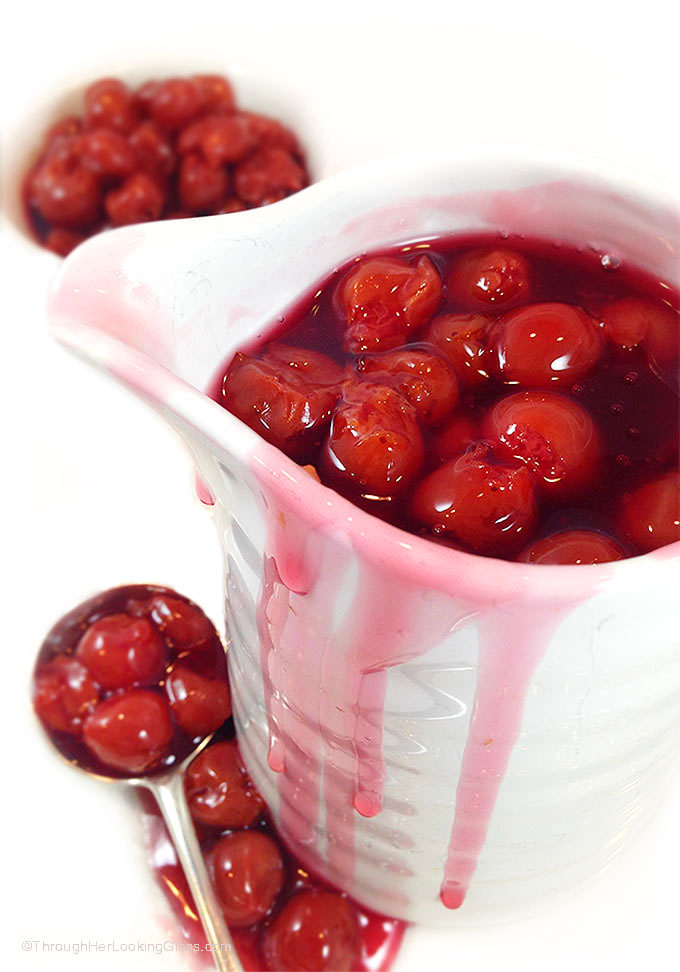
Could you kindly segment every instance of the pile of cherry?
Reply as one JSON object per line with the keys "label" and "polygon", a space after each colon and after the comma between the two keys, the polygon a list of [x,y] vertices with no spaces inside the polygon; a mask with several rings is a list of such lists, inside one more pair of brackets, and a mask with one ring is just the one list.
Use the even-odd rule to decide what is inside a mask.
{"label": "pile of cherry", "polygon": [[275,202],[303,188],[309,181],[304,155],[295,134],[275,119],[238,109],[231,84],[222,76],[196,75],[191,77],[149,81],[133,90],[118,79],[102,79],[85,89],[83,117],[65,116],[47,131],[40,157],[25,180],[24,197],[29,222],[41,244],[63,256],[89,236],[105,228],[153,220],[222,213],[231,213]]}
{"label": "pile of cherry", "polygon": [[[35,668],[33,699],[36,712],[61,754],[80,767],[107,776],[124,777],[153,774],[182,761],[208,733],[219,732],[192,762],[185,773],[185,791],[204,856],[245,969],[344,972],[385,969],[401,938],[404,924],[372,914],[310,876],[283,846],[276,833],[263,800],[245,770],[235,741],[224,649],[212,623],[193,602],[166,588],[136,585],[105,592],[74,609],[53,627],[42,646]],[[186,918],[195,912],[181,868],[172,862],[173,850],[158,818],[152,850],[163,862],[156,874],[191,942],[203,941],[199,920]],[[157,814],[146,796],[143,803],[148,813]]]}
{"label": "pile of cherry", "polygon": [[234,355],[213,395],[218,402],[326,484],[384,519],[458,549],[489,556],[550,564],[596,564],[648,551],[680,539],[680,478],[678,474],[680,322],[677,292],[609,259],[545,242],[488,237],[407,245],[391,253],[359,257],[309,296],[255,350]]}

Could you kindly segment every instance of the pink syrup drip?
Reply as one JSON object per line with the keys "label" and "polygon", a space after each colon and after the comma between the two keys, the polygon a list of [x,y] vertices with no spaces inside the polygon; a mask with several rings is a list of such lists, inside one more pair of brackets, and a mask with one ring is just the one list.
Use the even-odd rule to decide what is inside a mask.
{"label": "pink syrup drip", "polygon": [[208,484],[197,471],[195,474],[195,489],[197,497],[201,503],[207,506],[215,506],[215,498]]}
{"label": "pink syrup drip", "polygon": [[552,610],[527,609],[506,615],[495,614],[481,617],[477,689],[456,796],[455,814],[440,893],[441,902],[449,909],[459,909],[464,901],[484,846],[498,795],[521,729],[525,698],[532,678],[561,616]]}
{"label": "pink syrup drip", "polygon": [[[326,505],[305,503],[304,489],[295,490],[258,458],[255,465],[265,497],[268,527],[264,573],[258,608],[266,707],[270,730],[270,767],[278,769],[282,832],[332,882],[348,887],[353,882],[355,813],[374,818],[382,809],[385,769],[383,751],[383,716],[388,669],[425,654],[457,627],[475,619],[479,630],[477,688],[452,816],[453,822],[440,893],[443,906],[455,910],[463,904],[487,836],[497,798],[521,729],[526,696],[533,676],[557,627],[579,603],[595,593],[608,574],[605,566],[588,582],[563,583],[559,598],[545,596],[555,586],[532,569],[461,555],[416,538],[401,542],[400,558],[393,561],[395,528],[373,519],[370,531],[357,525],[360,515],[346,515],[347,503],[338,497]],[[355,555],[360,567],[355,589],[345,605],[337,603],[342,580]],[[499,589],[489,577],[508,566],[507,583]],[[409,904],[403,893],[395,889],[395,902]]]}

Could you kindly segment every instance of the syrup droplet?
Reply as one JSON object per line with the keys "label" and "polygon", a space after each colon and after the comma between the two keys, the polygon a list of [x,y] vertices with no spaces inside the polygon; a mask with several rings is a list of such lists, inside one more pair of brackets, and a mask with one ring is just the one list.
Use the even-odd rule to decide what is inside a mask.
{"label": "syrup droplet", "polygon": [[583,386],[577,383],[572,386],[571,390],[573,395],[578,395],[582,394],[583,390]]}
{"label": "syrup droplet", "polygon": [[638,375],[636,371],[630,371],[625,375],[623,380],[629,384],[633,384],[637,381]]}
{"label": "syrup droplet", "polygon": [[207,506],[215,506],[215,499],[211,489],[199,473],[196,473],[195,478],[195,487],[197,496],[201,503]]}
{"label": "syrup droplet", "polygon": [[639,439],[640,435],[640,431],[637,427],[631,426],[627,431],[628,437],[632,439]]}
{"label": "syrup droplet", "polygon": [[611,404],[610,411],[612,415],[620,415],[624,412],[624,407],[622,402],[616,402]]}
{"label": "syrup droplet", "polygon": [[620,258],[610,254],[604,254],[601,259],[601,264],[604,270],[615,270],[619,268],[621,264]]}
{"label": "syrup droplet", "polygon": [[627,455],[623,454],[619,454],[616,459],[616,463],[623,467],[626,467],[630,465],[630,459]]}

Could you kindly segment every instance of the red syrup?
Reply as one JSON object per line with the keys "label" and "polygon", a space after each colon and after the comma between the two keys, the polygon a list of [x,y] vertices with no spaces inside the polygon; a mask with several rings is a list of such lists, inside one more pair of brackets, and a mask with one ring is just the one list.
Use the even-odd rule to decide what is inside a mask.
{"label": "red syrup", "polygon": [[[121,778],[162,772],[183,761],[206,735],[216,735],[185,770],[185,791],[201,846],[245,970],[323,970],[330,972],[380,972],[389,968],[399,947],[406,925],[364,909],[304,869],[279,838],[266,807],[243,766],[236,744],[224,650],[213,624],[193,602],[169,589],[147,585],[132,585],[103,592],[66,614],[49,632],[38,655],[34,673],[33,703],[37,714],[58,750],[67,760],[94,774]],[[148,790],[139,793],[152,868],[188,943],[209,960],[205,937],[181,867],[157,806]],[[111,727],[100,714],[117,705]],[[120,704],[132,700],[132,709],[120,709]],[[141,697],[142,710],[133,706]]]}
{"label": "red syrup", "polygon": [[[678,294],[668,284],[596,254],[546,242],[484,236],[412,244],[341,267],[274,325],[267,336],[234,357],[211,390],[212,397],[327,485],[382,520],[450,548],[502,559],[545,564],[597,564],[654,550],[680,539],[678,456]],[[257,615],[270,742],[269,766],[279,774],[280,826],[302,856],[344,887],[353,886],[355,813],[368,817],[381,813],[385,772],[381,740],[387,669],[425,653],[455,626],[476,617],[480,636],[476,696],[458,783],[453,824],[439,894],[445,908],[463,905],[519,731],[529,684],[559,622],[586,597],[587,584],[564,578],[556,592],[543,572],[533,585],[531,569],[504,575],[502,588],[489,590],[481,560],[459,576],[435,549],[405,562],[392,533],[357,525],[303,488],[305,483],[277,476],[265,452],[254,456],[253,469],[263,491],[268,530]],[[348,533],[362,573],[342,630],[329,634],[327,622],[345,568],[343,548],[323,536],[324,528]],[[329,845],[324,856],[317,846],[313,828],[323,802]],[[338,739],[347,747],[336,773]],[[442,360],[454,377],[441,384]],[[424,353],[437,359],[428,370],[421,367]],[[456,598],[469,606],[456,614]]]}
{"label": "red syrup", "polygon": [[[370,512],[408,531],[476,553],[511,560],[522,554],[526,545],[564,531],[587,531],[610,538],[623,556],[633,556],[680,538],[677,517],[641,540],[624,508],[637,505],[636,490],[669,474],[677,485],[679,425],[680,295],[667,284],[626,265],[615,265],[595,254],[542,241],[484,235],[409,244],[381,254],[360,257],[336,271],[274,325],[267,336],[231,359],[210,391],[212,397],[301,464],[313,466],[322,481]],[[494,493],[473,510],[482,482]],[[454,505],[460,516],[443,512]]]}
{"label": "red syrup", "polygon": [[[264,919],[248,927],[231,927],[230,930],[245,972],[255,972],[270,968],[263,957],[262,942],[267,929],[297,893],[305,891],[325,892],[348,902],[357,925],[358,957],[351,967],[351,972],[386,972],[395,960],[407,925],[401,921],[377,914],[332,889],[328,884],[309,872],[283,844],[266,808],[246,830],[268,835],[278,844],[284,861],[285,878],[274,908]],[[177,920],[184,940],[201,946],[205,944],[205,937],[185,878],[157,807],[149,793],[141,792],[140,797],[150,862],[157,881],[169,903]],[[205,826],[197,822],[197,833],[210,869],[212,865],[210,853],[222,836],[233,833],[243,833],[243,830]],[[215,737],[215,743],[234,739],[233,720],[229,719]],[[209,964],[209,953],[202,953],[206,958]],[[334,970],[337,966],[329,965],[328,970]],[[317,965],[309,965],[309,969],[316,969]]]}

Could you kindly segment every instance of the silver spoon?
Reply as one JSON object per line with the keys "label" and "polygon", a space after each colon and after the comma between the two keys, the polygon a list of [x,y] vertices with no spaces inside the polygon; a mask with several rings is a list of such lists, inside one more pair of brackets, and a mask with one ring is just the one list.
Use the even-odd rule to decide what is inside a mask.
{"label": "silver spoon", "polygon": [[44,733],[62,758],[71,766],[102,782],[116,783],[148,790],[153,796],[159,808],[190,889],[216,968],[220,972],[244,972],[207,870],[195,832],[184,790],[183,775],[186,768],[212,739],[212,734],[204,739],[181,763],[164,773],[148,777],[115,778],[94,773],[63,756],[49,734]]}

